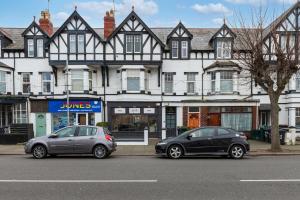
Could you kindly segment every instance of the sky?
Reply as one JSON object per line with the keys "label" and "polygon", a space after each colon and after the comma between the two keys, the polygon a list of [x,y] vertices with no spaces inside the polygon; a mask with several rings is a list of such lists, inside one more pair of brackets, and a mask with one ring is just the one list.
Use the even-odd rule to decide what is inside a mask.
{"label": "sky", "polygon": [[[191,28],[201,27],[202,28],[219,28],[223,23],[225,18],[227,23],[232,25],[237,24],[237,20],[241,17],[247,21],[251,18],[252,13],[260,9],[267,10],[268,16],[267,20],[272,21],[277,16],[294,4],[298,0],[115,0],[116,18],[116,24],[119,25],[130,12],[133,5],[136,12],[149,27],[175,27],[180,20],[186,27]],[[82,17],[93,27],[103,27],[103,18],[106,11],[113,8],[113,0],[50,0],[50,11],[52,21],[55,27],[62,25],[64,21],[69,17],[77,5],[77,10]],[[1,0],[0,15],[0,27],[28,27],[32,21],[34,16],[39,19],[41,11],[48,8],[48,0]]]}

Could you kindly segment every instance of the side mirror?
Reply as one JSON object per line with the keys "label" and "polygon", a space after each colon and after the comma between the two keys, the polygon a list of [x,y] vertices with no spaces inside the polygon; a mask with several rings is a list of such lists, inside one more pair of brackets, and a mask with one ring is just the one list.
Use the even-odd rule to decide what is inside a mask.
{"label": "side mirror", "polygon": [[189,141],[192,137],[192,135],[189,135],[186,137]]}
{"label": "side mirror", "polygon": [[58,135],[56,134],[52,134],[47,138],[58,138]]}

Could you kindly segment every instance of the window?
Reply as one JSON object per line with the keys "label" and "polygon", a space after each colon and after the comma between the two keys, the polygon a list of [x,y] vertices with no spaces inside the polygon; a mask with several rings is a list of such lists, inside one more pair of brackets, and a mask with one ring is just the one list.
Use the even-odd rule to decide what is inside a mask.
{"label": "window", "polygon": [[182,41],[181,44],[181,57],[184,58],[188,58],[188,42],[186,41]]}
{"label": "window", "polygon": [[34,57],[34,40],[33,39],[29,39],[27,40],[28,44],[28,57]]}
{"label": "window", "polygon": [[187,93],[191,93],[189,94],[195,93],[195,86],[196,78],[195,80],[196,74],[197,73],[187,73]]}
{"label": "window", "polygon": [[294,35],[288,34],[290,35],[281,35],[281,39],[280,39],[281,41],[280,42],[281,50],[286,53],[287,51],[291,51],[294,47],[295,45],[295,35]]}
{"label": "window", "polygon": [[83,85],[84,84],[83,71],[79,71],[73,70],[71,73],[72,89],[72,91],[78,91],[82,92],[84,90]]}
{"label": "window", "polygon": [[191,136],[194,137],[211,137],[215,135],[215,129],[213,128],[201,128],[203,129],[199,129],[191,133]]}
{"label": "window", "polygon": [[78,43],[77,41],[78,47],[78,53],[84,53],[84,35],[78,35]]}
{"label": "window", "polygon": [[199,107],[189,107],[189,113],[199,113],[199,109],[200,111]]}
{"label": "window", "polygon": [[28,123],[27,110],[27,104],[25,103],[21,103],[19,104],[15,104],[14,107],[14,123],[18,124],[27,123]]}
{"label": "window", "polygon": [[216,72],[211,72],[211,92],[214,93],[215,93],[216,81]]}
{"label": "window", "polygon": [[300,108],[296,108],[296,127],[300,127]]}
{"label": "window", "polygon": [[70,35],[70,44],[69,48],[71,49],[69,49],[70,53],[76,53],[76,35]]}
{"label": "window", "polygon": [[2,40],[0,38],[0,57],[2,57]]}
{"label": "window", "polygon": [[172,58],[178,58],[178,41],[172,41]]}
{"label": "window", "polygon": [[218,130],[218,134],[219,136],[222,135],[226,135],[232,133],[227,130],[222,128],[218,128],[220,129],[216,129]]}
{"label": "window", "polygon": [[233,72],[231,71],[221,71],[220,74],[220,92],[228,93],[233,92]]}
{"label": "window", "polygon": [[76,127],[68,127],[64,128],[54,133],[57,134],[59,138],[69,137],[73,137],[76,129]]}
{"label": "window", "polygon": [[165,73],[165,93],[173,93],[173,73],[171,72],[172,73],[168,72],[170,73]]}
{"label": "window", "polygon": [[96,135],[97,131],[97,128],[89,127],[80,127],[79,131],[78,136],[92,136]]}
{"label": "window", "polygon": [[92,79],[93,73],[92,71],[89,71],[89,91],[92,91],[93,89]]}
{"label": "window", "polygon": [[0,71],[0,92],[1,94],[6,93],[6,72],[4,71]]}
{"label": "window", "polygon": [[296,74],[296,90],[300,90],[300,72],[299,70]]}
{"label": "window", "polygon": [[22,92],[25,94],[29,94],[31,90],[30,85],[30,73],[22,73]]}
{"label": "window", "polygon": [[217,58],[226,59],[231,58],[231,41],[230,41],[221,40],[217,41]]}
{"label": "window", "polygon": [[252,113],[222,113],[221,116],[221,123],[223,127],[231,128],[234,129],[238,131],[250,131],[252,128]]}
{"label": "window", "polygon": [[42,92],[45,93],[50,93],[51,91],[51,73],[49,72],[43,72],[42,75]]}
{"label": "window", "polygon": [[37,42],[37,57],[43,57],[44,55],[43,56],[44,50],[44,44],[43,39],[38,39]]}
{"label": "window", "polygon": [[126,35],[126,53],[141,53],[141,35]]}
{"label": "window", "polygon": [[130,91],[135,92],[140,91],[140,70],[127,70],[127,91]]}

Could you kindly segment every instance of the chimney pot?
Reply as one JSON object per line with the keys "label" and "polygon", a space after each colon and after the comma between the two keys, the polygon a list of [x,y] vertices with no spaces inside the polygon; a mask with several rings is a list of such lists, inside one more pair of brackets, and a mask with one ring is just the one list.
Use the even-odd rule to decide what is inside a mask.
{"label": "chimney pot", "polygon": [[112,10],[108,11],[107,11],[105,16],[104,17],[104,37],[107,38],[111,35],[115,28],[115,22],[114,11]]}
{"label": "chimney pot", "polygon": [[41,29],[44,31],[50,36],[53,34],[53,25],[50,19],[50,14],[48,10],[44,10],[46,11],[41,11],[41,18],[39,20],[39,24]]}

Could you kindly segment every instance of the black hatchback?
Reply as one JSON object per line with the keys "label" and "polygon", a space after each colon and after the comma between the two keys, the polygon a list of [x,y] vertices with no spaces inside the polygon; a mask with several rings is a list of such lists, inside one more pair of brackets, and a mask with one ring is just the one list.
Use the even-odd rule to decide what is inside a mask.
{"label": "black hatchback", "polygon": [[219,127],[202,127],[185,132],[178,136],[173,138],[168,138],[161,141],[155,145],[156,153],[162,155],[166,155],[170,158],[176,159],[188,155],[212,155],[229,156],[235,159],[241,159],[250,149],[249,143],[243,133],[237,131],[229,128]]}

